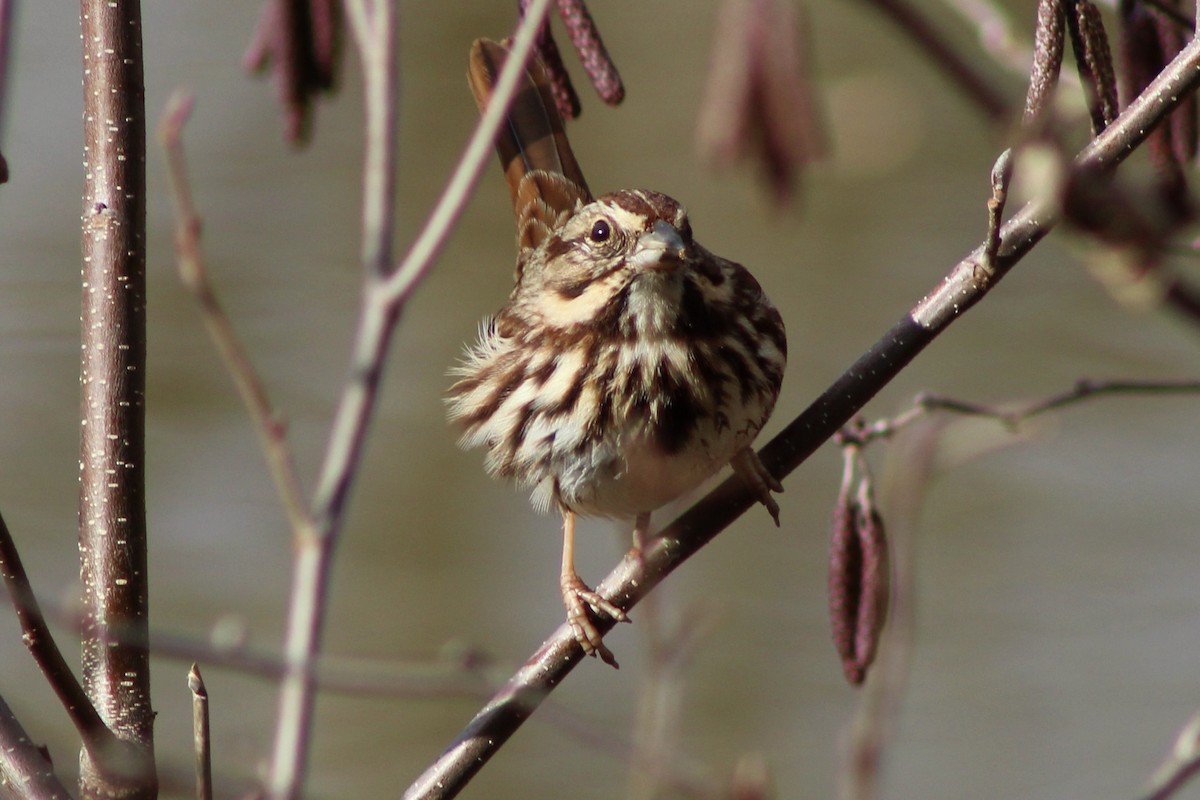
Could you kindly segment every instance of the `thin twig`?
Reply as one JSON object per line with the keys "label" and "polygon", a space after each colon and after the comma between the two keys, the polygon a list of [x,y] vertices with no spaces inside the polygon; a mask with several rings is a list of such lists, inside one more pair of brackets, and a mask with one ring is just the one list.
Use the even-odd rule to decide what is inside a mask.
{"label": "thin twig", "polygon": [[887,439],[933,412],[940,412],[994,419],[1013,430],[1032,417],[1100,395],[1128,394],[1145,395],[1200,394],[1200,381],[1122,381],[1081,379],[1071,389],[1043,398],[1018,404],[1006,403],[980,403],[927,393],[918,396],[910,409],[895,417],[877,420],[869,424],[851,424],[839,431],[839,440],[863,447],[876,440]]}
{"label": "thin twig", "polygon": [[194,207],[181,135],[194,103],[192,96],[178,93],[171,97],[159,125],[158,138],[166,156],[168,177],[174,209],[175,230],[174,234],[179,273],[184,284],[195,296],[201,308],[204,323],[248,411],[290,527],[293,532],[312,528],[286,433],[286,426],[274,409],[262,381],[217,297],[208,277],[207,267],[200,244],[201,221]]}
{"label": "thin twig", "polygon": [[[9,59],[12,51],[11,47],[15,0],[0,0],[0,131],[5,131],[4,118],[5,120],[7,79]],[[8,166],[0,147],[0,184],[7,183],[9,176]]]}
{"label": "thin twig", "polygon": [[193,663],[188,673],[187,682],[193,701],[193,735],[195,754],[196,797],[200,800],[212,800],[211,742],[210,733],[208,695],[206,687],[197,665]]}
{"label": "thin twig", "polygon": [[1142,800],[1168,800],[1194,776],[1200,773],[1200,713],[1196,713],[1187,723],[1179,733],[1173,745],[1170,753],[1152,777],[1150,790]]}
{"label": "thin twig", "polygon": [[1078,382],[1073,388],[1052,396],[1031,402],[1014,409],[1005,409],[992,405],[975,404],[934,395],[927,395],[920,398],[919,405],[925,409],[949,411],[964,414],[994,418],[1010,427],[1015,427],[1022,422],[1038,415],[1067,406],[1100,395],[1127,395],[1200,394],[1200,381],[1114,381],[1085,379]]}
{"label": "thin twig", "polygon": [[549,0],[532,0],[525,17],[515,34],[509,57],[499,75],[488,108],[482,115],[454,173],[417,238],[388,282],[387,291],[397,304],[402,305],[426,274],[443,248],[452,228],[465,208],[465,204],[486,165],[493,156],[494,137],[504,121],[508,106],[536,40],[536,25],[544,18],[549,5]]}
{"label": "thin twig", "polygon": [[1154,8],[1173,23],[1185,31],[1189,33],[1193,32],[1195,27],[1195,21],[1186,15],[1169,0],[1137,0],[1146,6]]}
{"label": "thin twig", "polygon": [[369,5],[362,0],[347,3],[351,25],[362,65],[365,96],[364,107],[366,118],[363,175],[363,210],[361,256],[363,266],[370,273],[383,276],[392,270],[394,189],[396,173],[396,91],[397,66],[394,11],[391,0],[375,0]]}
{"label": "thin twig", "polygon": [[[1007,9],[992,0],[942,0],[949,10],[961,17],[976,30],[983,52],[990,54],[995,62],[1010,72],[1027,79],[1034,57],[1031,46],[1019,42],[1013,32]],[[1069,85],[1078,86],[1078,77],[1070,73],[1062,77],[1062,82]]]}
{"label": "thin twig", "polygon": [[[1059,221],[1055,203],[1047,198],[1029,203],[1004,226],[1002,251],[996,255],[994,273],[982,274],[978,265],[987,244],[982,244],[955,265],[942,281],[795,420],[758,452],[761,462],[778,478],[785,477],[829,439],[949,325],[981,300]],[[405,793],[406,800],[455,797],[530,715],[584,658],[569,625],[563,624],[555,631]],[[757,501],[755,493],[737,475],[726,479],[664,529],[644,553],[628,555],[595,590],[626,611]],[[1200,83],[1200,40],[1193,40],[1165,70],[1101,135],[1090,142],[1075,160],[1079,169],[1114,168]],[[596,625],[604,633],[616,623],[602,618]]]}
{"label": "thin twig", "polygon": [[937,28],[930,19],[904,0],[868,0],[872,4],[887,16],[924,50],[929,57],[942,68],[941,73],[948,78],[996,123],[1006,123],[1013,115],[1014,106],[1004,91],[995,86],[976,66],[976,62],[963,56]]}
{"label": "thin twig", "polygon": [[70,800],[70,794],[54,773],[53,766],[45,749],[34,744],[6,702],[0,697],[0,796],[16,798],[36,798],[40,800]]}
{"label": "thin twig", "polygon": [[1001,231],[1004,210],[1007,202],[1008,190],[1012,175],[1012,150],[1005,149],[994,164],[990,174],[991,188],[991,196],[987,202],[988,222],[982,264],[986,270],[990,270],[1002,243],[1001,238]]}
{"label": "thin twig", "polygon": [[391,336],[405,301],[432,265],[462,211],[490,153],[494,138],[550,0],[536,0],[516,30],[512,57],[501,72],[492,106],[479,122],[456,171],[410,251],[393,273],[387,274],[394,203],[394,94],[392,80],[395,51],[393,28],[391,0],[355,0],[346,4],[348,15],[362,54],[367,108],[367,151],[365,155],[363,251],[366,273],[359,322],[351,355],[350,376],[339,401],[311,507],[312,533],[297,540],[284,651],[288,669],[281,683],[276,733],[268,781],[269,796],[278,800],[297,798],[306,771],[316,686],[314,668],[328,602],[328,586],[334,551],[344,517],[344,511],[377,398],[378,386]]}
{"label": "thin twig", "polygon": [[22,631],[22,638],[38,666],[55,692],[80,736],[90,750],[102,752],[116,746],[116,737],[107,727],[63,656],[50,631],[20,558],[13,539],[4,519],[0,515],[0,570]]}

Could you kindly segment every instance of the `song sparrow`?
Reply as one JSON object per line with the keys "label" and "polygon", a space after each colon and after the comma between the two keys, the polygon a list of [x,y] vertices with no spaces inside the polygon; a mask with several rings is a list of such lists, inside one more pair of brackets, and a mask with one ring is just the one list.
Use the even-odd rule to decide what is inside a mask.
{"label": "song sparrow", "polygon": [[[536,510],[558,509],[564,520],[561,590],[569,622],[582,649],[616,666],[586,608],[625,622],[624,612],[584,584],[575,571],[573,557],[576,514],[635,518],[634,543],[643,547],[652,511],[692,489],[728,462],[749,481],[778,524],[778,507],[769,492],[783,490],[748,447],[773,410],[787,360],[785,330],[779,314],[746,268],[711,253],[694,240],[686,211],[675,199],[649,190],[623,190],[592,198],[567,141],[542,68],[532,61],[496,145],[507,176],[518,225],[516,284],[505,306],[483,325],[478,343],[468,349],[447,397],[449,419],[462,428],[461,446],[487,448],[486,470],[531,489]],[[481,39],[472,46],[469,77],[480,110],[485,107],[508,49]]]}

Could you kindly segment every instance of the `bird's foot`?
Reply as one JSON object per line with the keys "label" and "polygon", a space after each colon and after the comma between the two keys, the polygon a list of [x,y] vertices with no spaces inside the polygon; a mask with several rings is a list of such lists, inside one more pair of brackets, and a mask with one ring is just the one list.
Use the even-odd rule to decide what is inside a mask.
{"label": "bird's foot", "polygon": [[567,611],[567,620],[571,627],[576,640],[587,655],[597,657],[617,669],[618,664],[611,650],[604,645],[601,634],[588,613],[589,606],[596,614],[603,613],[618,622],[629,622],[629,618],[622,610],[590,588],[576,575],[563,575],[561,582],[561,590],[564,604]]}
{"label": "bird's foot", "polygon": [[763,504],[771,515],[777,527],[780,525],[780,509],[771,492],[782,493],[784,489],[781,483],[766,468],[753,450],[748,445],[734,455],[730,463],[733,469],[748,485],[755,493],[759,502]]}

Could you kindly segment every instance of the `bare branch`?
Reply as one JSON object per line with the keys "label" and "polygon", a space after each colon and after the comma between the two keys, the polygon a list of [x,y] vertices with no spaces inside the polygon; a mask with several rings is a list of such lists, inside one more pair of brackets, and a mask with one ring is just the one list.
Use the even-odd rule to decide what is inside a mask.
{"label": "bare branch", "polygon": [[0,697],[0,791],[4,797],[23,798],[35,798],[39,800],[70,800],[70,794],[54,773],[53,766],[45,749],[33,743],[5,701]]}
{"label": "bare branch", "polygon": [[[764,465],[779,479],[790,473],[849,420],[939,334],[986,295],[995,284],[1059,222],[1054,202],[1042,200],[1030,203],[1003,227],[1001,247],[992,270],[980,269],[986,242],[967,255],[909,314],[890,329],[823,394],[758,453]],[[470,780],[583,658],[570,626],[564,623],[555,631],[405,793],[406,800],[455,797]],[[755,503],[756,495],[740,478],[732,475],[661,531],[659,536],[643,553],[630,553],[595,590],[625,611],[631,608],[669,574]],[[1081,169],[1112,168],[1122,161],[1175,106],[1200,83],[1200,41],[1192,41],[1153,84],[1076,157],[1076,166]],[[596,625],[604,633],[616,623],[602,618]]]}
{"label": "bare branch", "polygon": [[251,417],[279,497],[292,531],[300,531],[312,527],[303,493],[286,436],[286,426],[273,407],[261,379],[214,292],[200,245],[201,221],[194,207],[181,137],[183,127],[191,113],[193,98],[177,93],[169,101],[159,126],[159,141],[167,157],[168,175],[175,212],[175,244],[181,281],[195,296],[201,308],[204,323]]}
{"label": "bare branch", "polygon": [[904,0],[868,0],[895,23],[915,42],[921,47],[932,60],[942,68],[942,73],[950,80],[996,123],[1008,122],[1013,113],[1013,104],[1002,90],[994,86],[991,80],[978,70],[974,63],[962,55],[940,32],[932,22]]}
{"label": "bare branch", "polygon": [[1193,716],[1179,733],[1173,745],[1172,750],[1151,779],[1151,790],[1142,800],[1166,800],[1174,795],[1195,775],[1200,772],[1200,712]]}
{"label": "bare branch", "polygon": [[1099,395],[1145,395],[1200,394],[1200,381],[1115,381],[1082,379],[1071,389],[1055,395],[1028,403],[1016,408],[1005,409],[997,406],[969,403],[935,395],[924,395],[919,400],[919,405],[928,410],[938,410],[994,418],[1010,427],[1015,427],[1022,422],[1038,415],[1065,407]]}
{"label": "bare branch", "polygon": [[[148,596],[145,503],[145,121],[140,6],[138,0],[85,0],[81,4],[84,120],[83,270],[79,537],[84,613],[82,682],[105,723],[128,747],[119,752],[96,752],[85,747],[81,760],[81,783],[83,796],[153,797],[157,790],[152,743],[154,714],[151,703],[147,641]],[[107,628],[121,626],[132,635],[119,645],[105,640]]]}
{"label": "bare branch", "polygon": [[206,687],[197,665],[193,663],[189,671],[187,680],[189,689],[193,698],[193,734],[196,762],[196,795],[199,800],[212,800],[211,744],[209,718],[208,696]]}
{"label": "bare branch", "polygon": [[284,651],[288,669],[281,683],[278,717],[268,785],[272,798],[297,798],[307,764],[316,683],[313,671],[328,601],[328,582],[345,506],[376,402],[378,386],[390,338],[405,301],[431,267],[459,216],[484,166],[521,69],[534,44],[538,27],[548,10],[549,0],[536,0],[516,30],[512,58],[500,75],[492,108],[483,116],[452,178],[411,250],[394,272],[386,275],[392,240],[391,221],[394,211],[394,93],[392,86],[395,58],[391,0],[355,0],[346,7],[363,58],[367,117],[367,151],[365,155],[363,252],[366,271],[363,302],[351,358],[351,377],[345,387],[335,414],[326,453],[311,505],[312,531],[297,540]]}
{"label": "bare branch", "polygon": [[[11,36],[13,24],[15,0],[0,0],[0,131],[5,130],[4,121],[6,106],[6,96],[8,64],[11,51]],[[8,164],[0,151],[0,184],[6,183],[9,177]]]}
{"label": "bare branch", "polygon": [[22,631],[22,639],[65,709],[86,747],[95,752],[102,752],[115,748],[116,738],[107,727],[66,661],[52,636],[4,519],[0,515],[0,570]]}

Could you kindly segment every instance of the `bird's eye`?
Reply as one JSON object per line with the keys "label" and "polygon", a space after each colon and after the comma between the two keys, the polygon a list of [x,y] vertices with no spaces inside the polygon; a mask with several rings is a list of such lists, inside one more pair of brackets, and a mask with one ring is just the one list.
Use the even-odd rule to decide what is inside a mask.
{"label": "bird's eye", "polygon": [[608,240],[612,233],[610,224],[606,219],[602,219],[595,222],[591,229],[590,236],[591,241],[598,243],[602,243]]}

